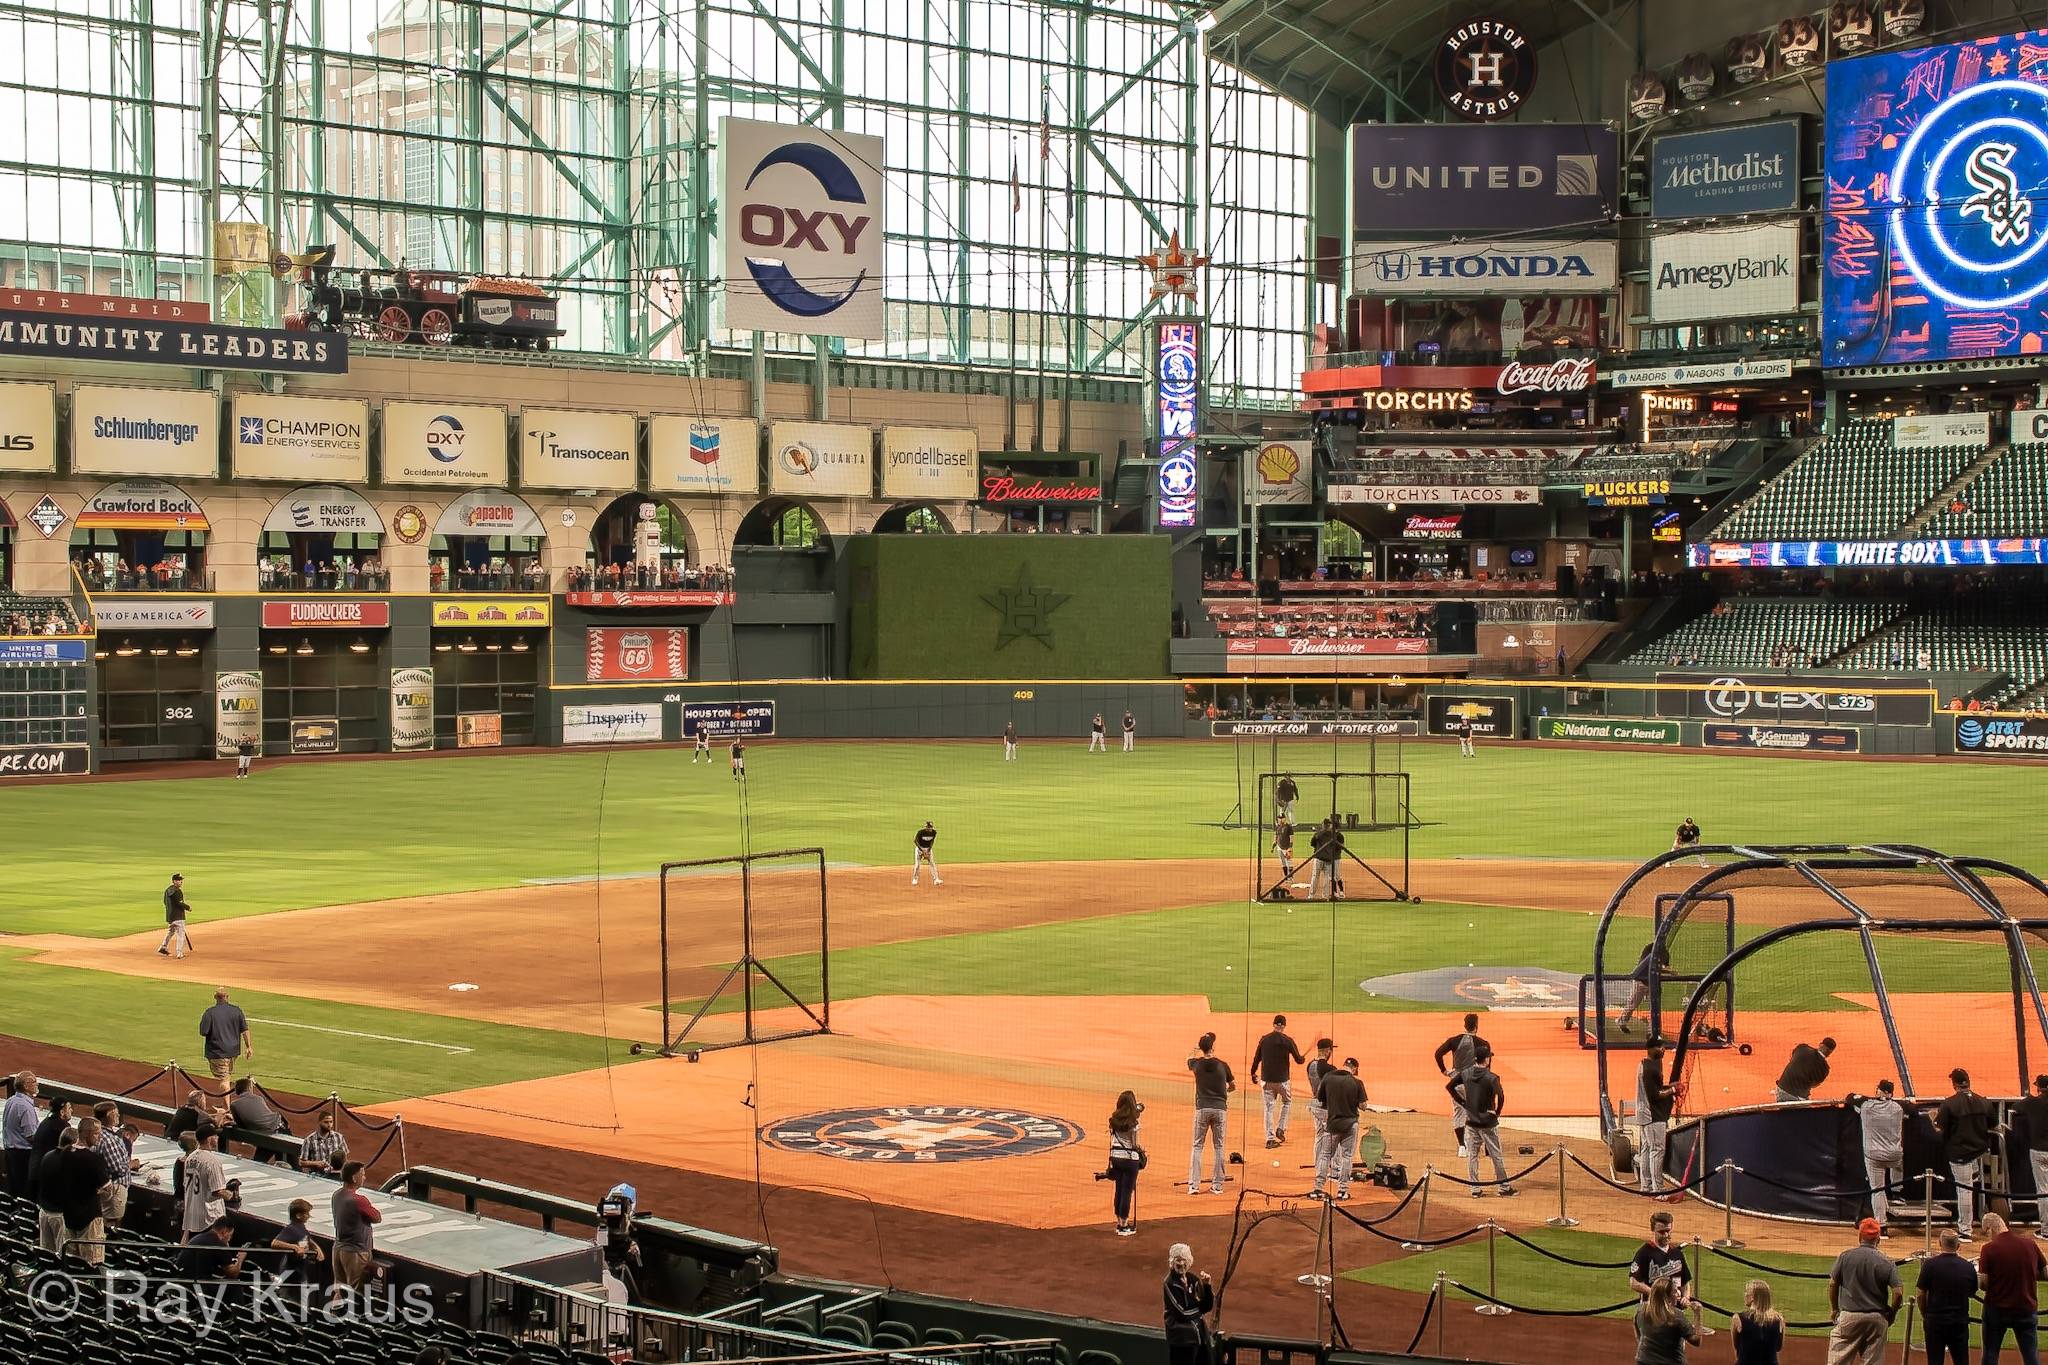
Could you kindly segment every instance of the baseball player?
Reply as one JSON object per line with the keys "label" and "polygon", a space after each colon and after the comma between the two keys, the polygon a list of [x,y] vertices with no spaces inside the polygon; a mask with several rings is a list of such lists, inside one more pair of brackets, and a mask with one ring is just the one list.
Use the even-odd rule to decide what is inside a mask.
{"label": "baseball player", "polygon": [[730,744],[730,757],[732,776],[735,781],[744,782],[746,777],[744,753],[745,747],[739,735],[735,734]]}
{"label": "baseball player", "polygon": [[1458,735],[1461,755],[1465,757],[1476,757],[1473,739],[1473,727],[1471,719],[1465,716],[1460,716],[1453,719],[1453,731]]}
{"label": "baseball player", "polygon": [[1299,787],[1291,774],[1283,774],[1276,785],[1275,792],[1275,800],[1278,816],[1292,823],[1294,819],[1294,807],[1299,798]]}
{"label": "baseball player", "polygon": [[1122,721],[1122,752],[1133,752],[1136,724],[1133,714],[1127,710],[1124,714]]}
{"label": "baseball player", "polygon": [[162,944],[158,950],[160,955],[182,958],[191,947],[186,927],[189,905],[184,890],[182,873],[174,873],[162,896],[167,930]]}
{"label": "baseball player", "polygon": [[256,744],[246,737],[237,742],[237,767],[236,776],[237,780],[248,777],[251,772],[256,752]]}
{"label": "baseball player", "polygon": [[1017,752],[1017,736],[1014,721],[1006,723],[1002,736],[1004,748],[1004,758],[1006,762],[1015,760]]}
{"label": "baseball player", "polygon": [[1091,734],[1088,752],[1099,751],[1106,752],[1105,724],[1101,713],[1095,713],[1091,723]]}
{"label": "baseball player", "polygon": [[[1672,851],[1697,854],[1701,836],[1701,829],[1689,815],[1676,829]],[[1706,865],[1707,861],[1703,855],[1698,855],[1695,860],[1702,866]]]}
{"label": "baseball player", "polygon": [[709,727],[700,722],[696,729],[692,762],[694,764],[700,761],[707,763],[713,762],[711,750]]}
{"label": "baseball player", "polygon": [[1293,851],[1294,828],[1284,815],[1275,819],[1273,847],[1282,867],[1282,881],[1291,881],[1294,873]]}
{"label": "baseball player", "polygon": [[914,854],[912,886],[918,886],[921,869],[928,865],[932,871],[933,886],[943,885],[935,860],[933,851],[937,835],[933,823],[927,820],[914,836]]}

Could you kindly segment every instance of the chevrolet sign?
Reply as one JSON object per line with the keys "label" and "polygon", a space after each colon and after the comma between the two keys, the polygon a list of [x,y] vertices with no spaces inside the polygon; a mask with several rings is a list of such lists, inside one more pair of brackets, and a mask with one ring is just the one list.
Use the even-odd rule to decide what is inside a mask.
{"label": "chevrolet sign", "polygon": [[1359,244],[1354,274],[1362,291],[1369,295],[1523,295],[1531,291],[1566,294],[1599,293],[1616,287],[1617,251],[1614,241],[1531,239],[1456,243],[1420,241]]}

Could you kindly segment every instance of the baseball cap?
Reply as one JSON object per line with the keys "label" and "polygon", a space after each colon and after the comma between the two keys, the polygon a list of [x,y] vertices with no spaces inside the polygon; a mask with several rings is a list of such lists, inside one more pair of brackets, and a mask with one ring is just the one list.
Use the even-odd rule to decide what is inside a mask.
{"label": "baseball cap", "polygon": [[1860,1236],[1873,1238],[1881,1235],[1882,1227],[1875,1218],[1866,1217],[1859,1222],[1857,1230]]}

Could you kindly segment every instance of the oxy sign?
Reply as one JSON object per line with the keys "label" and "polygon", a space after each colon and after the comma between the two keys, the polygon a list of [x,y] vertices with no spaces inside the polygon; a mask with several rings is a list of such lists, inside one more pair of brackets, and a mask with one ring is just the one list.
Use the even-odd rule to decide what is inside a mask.
{"label": "oxy sign", "polygon": [[722,121],[723,191],[721,199],[726,321],[729,328],[877,340],[883,338],[883,139],[805,126],[728,118]]}

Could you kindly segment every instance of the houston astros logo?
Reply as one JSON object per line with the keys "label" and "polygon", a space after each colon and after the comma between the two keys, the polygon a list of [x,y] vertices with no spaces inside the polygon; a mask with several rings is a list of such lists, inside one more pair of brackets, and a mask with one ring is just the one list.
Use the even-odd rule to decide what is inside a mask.
{"label": "houston astros logo", "polygon": [[2039,297],[2048,287],[2048,235],[2032,232],[2033,200],[2048,182],[2048,90],[2027,80],[2001,79],[1966,86],[1928,110],[1901,145],[1894,173],[1882,198],[1891,235],[1901,262],[1928,292],[1952,308],[1985,311],[2009,309]]}
{"label": "houston astros logo", "polygon": [[1013,585],[982,596],[981,601],[999,614],[1000,621],[995,649],[1000,650],[1019,638],[1032,638],[1049,649],[1055,647],[1049,617],[1069,600],[1069,595],[1055,592],[1035,586],[1031,581],[1026,568],[1020,565]]}
{"label": "houston astros logo", "polygon": [[1079,1126],[1060,1118],[1012,1110],[951,1106],[905,1106],[837,1109],[797,1115],[766,1126],[761,1135],[769,1145],[785,1151],[816,1154],[845,1160],[907,1164],[960,1162],[1033,1155],[1072,1145],[1084,1136]]}

